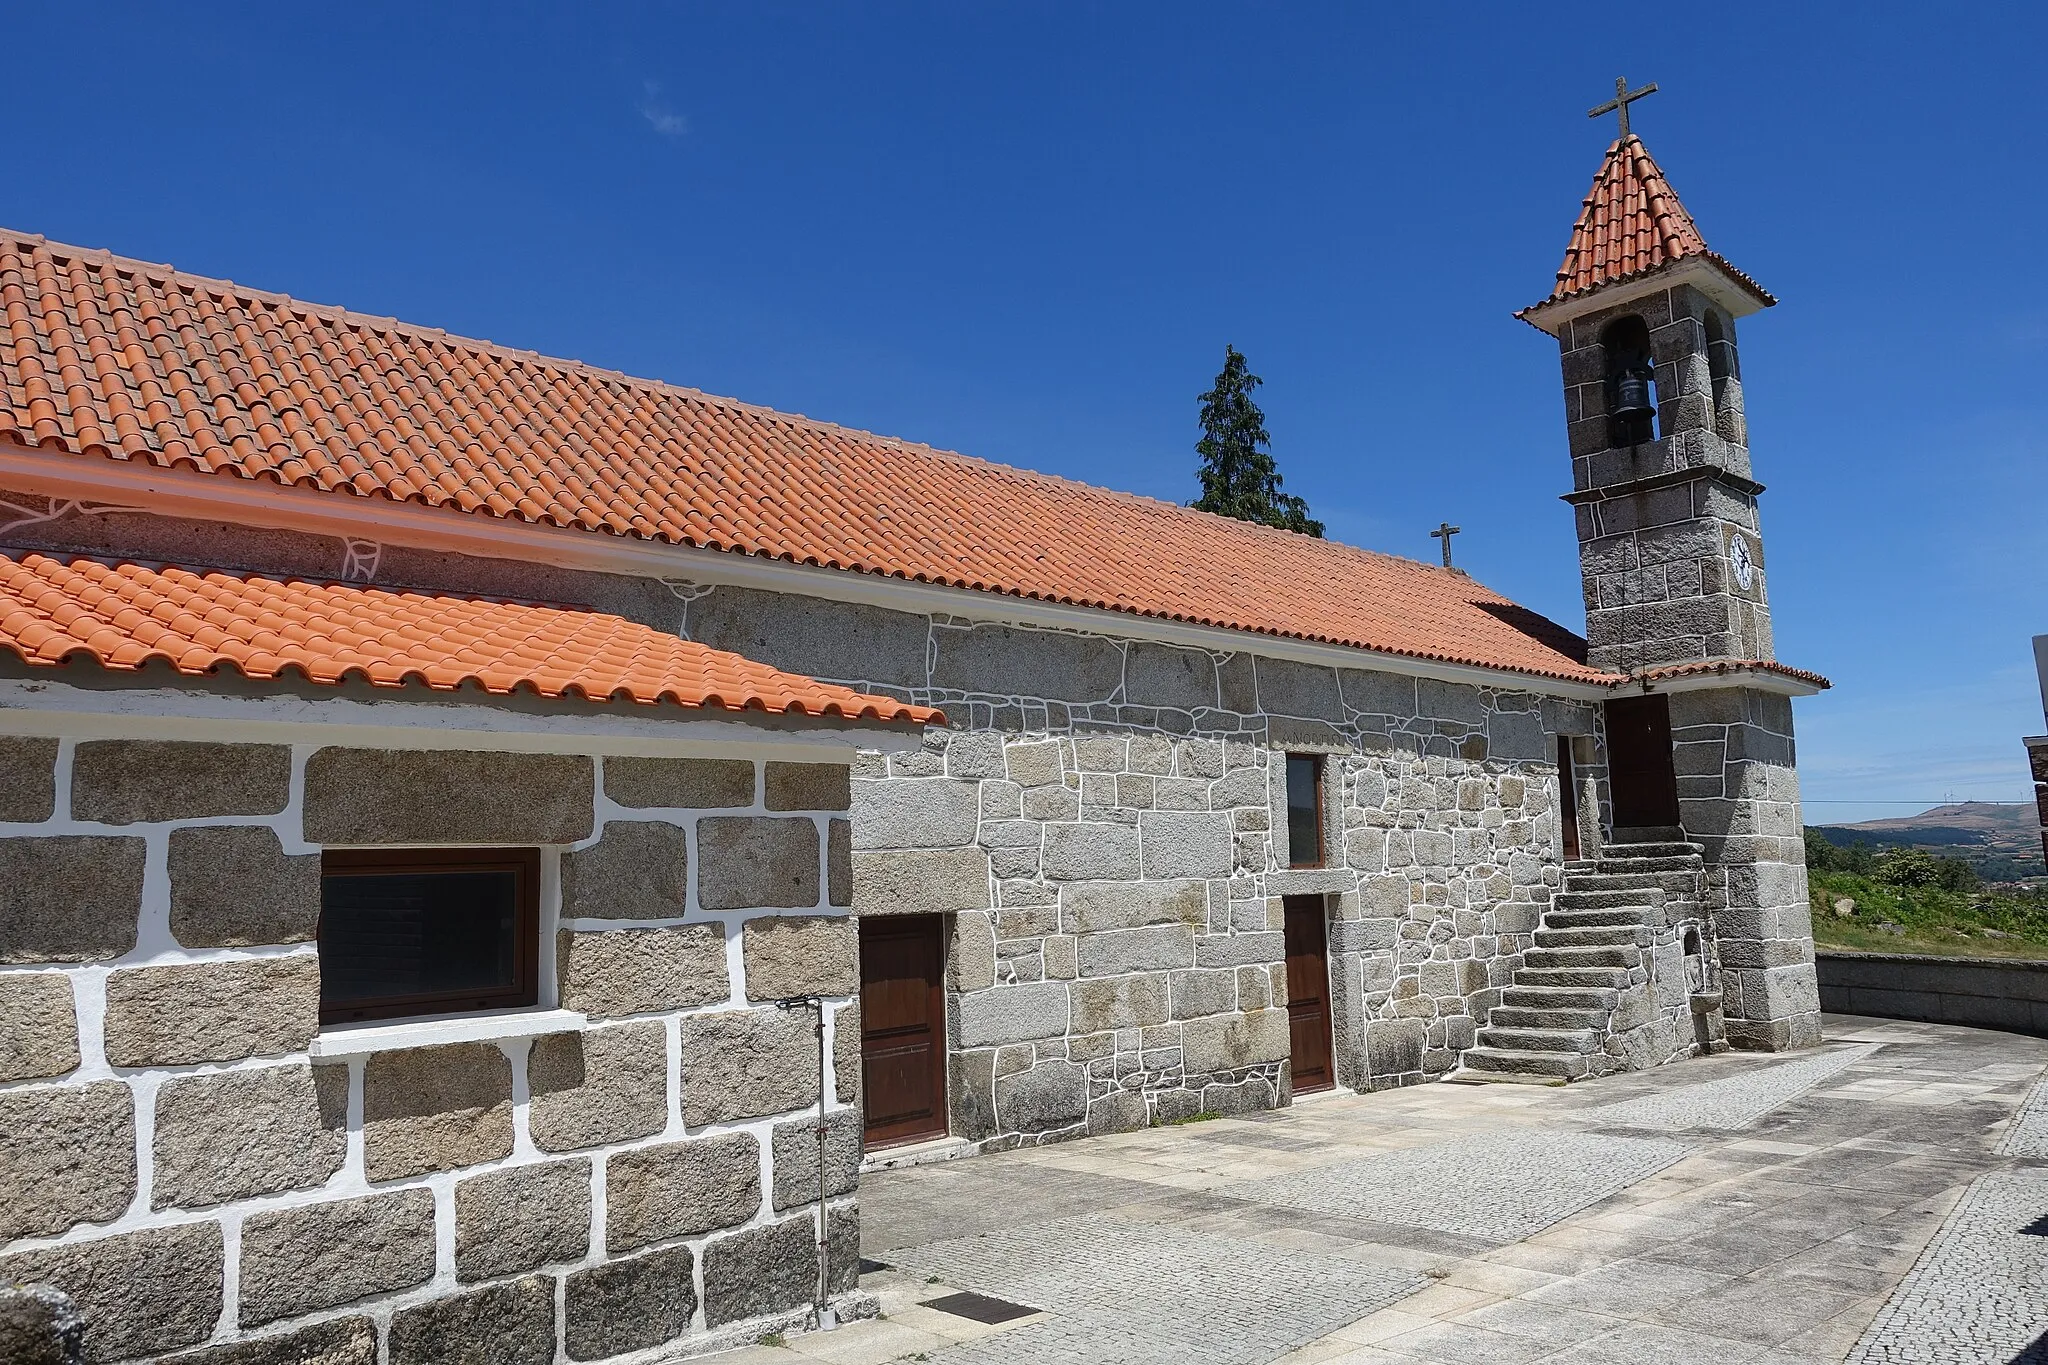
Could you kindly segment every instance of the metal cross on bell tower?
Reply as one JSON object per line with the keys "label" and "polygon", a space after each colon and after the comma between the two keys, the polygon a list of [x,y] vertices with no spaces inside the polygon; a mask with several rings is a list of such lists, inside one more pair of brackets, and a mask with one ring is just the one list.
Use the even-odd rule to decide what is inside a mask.
{"label": "metal cross on bell tower", "polygon": [[1659,89],[1654,82],[1633,91],[1628,90],[1626,77],[1617,76],[1615,83],[1616,94],[1614,99],[1588,111],[1588,118],[1597,118],[1609,112],[1617,112],[1619,117],[1619,137],[1626,140],[1631,134],[1628,104],[1655,92]]}

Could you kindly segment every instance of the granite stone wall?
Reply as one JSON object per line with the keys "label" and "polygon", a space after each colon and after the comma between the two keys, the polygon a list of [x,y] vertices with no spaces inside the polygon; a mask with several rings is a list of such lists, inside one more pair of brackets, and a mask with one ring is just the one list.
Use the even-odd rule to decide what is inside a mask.
{"label": "granite stone wall", "polygon": [[[858,1127],[832,1034],[859,989],[849,895],[846,767],[731,758],[671,759],[88,738],[0,738],[0,1082],[0,1282],[52,1284],[77,1305],[89,1361],[161,1358],[202,1365],[588,1361],[766,1330],[798,1314],[813,1296],[818,1080],[815,1011],[774,1006],[788,995],[825,996],[831,1141],[826,1147],[835,1290],[851,1289],[856,1274]],[[473,1041],[355,1041],[318,1023],[320,847],[439,843],[533,846],[542,850],[541,1002],[575,1013],[490,1021]]]}
{"label": "granite stone wall", "polygon": [[1705,848],[1702,906],[1718,946],[1728,1041],[1736,1047],[1771,1050],[1810,1045],[1821,1041],[1819,988],[1816,977],[1790,698],[1750,689],[1728,688],[1673,693],[1670,704],[1681,820],[1688,838]]}
{"label": "granite stone wall", "polygon": [[[707,588],[688,606],[691,636],[783,666],[944,707],[956,728],[930,732],[922,751],[862,758],[855,771],[851,862],[856,915],[948,915],[952,1133],[992,1149],[1286,1102],[1289,1053],[1281,896],[1316,895],[1327,907],[1335,1051],[1341,1083],[1361,1090],[1419,1082],[1449,1072],[1504,987],[1561,875],[1555,737],[1593,734],[1592,707],[1521,693],[1078,633],[987,625],[733,588]],[[1324,754],[1327,867],[1293,870],[1285,835],[1285,753]]]}

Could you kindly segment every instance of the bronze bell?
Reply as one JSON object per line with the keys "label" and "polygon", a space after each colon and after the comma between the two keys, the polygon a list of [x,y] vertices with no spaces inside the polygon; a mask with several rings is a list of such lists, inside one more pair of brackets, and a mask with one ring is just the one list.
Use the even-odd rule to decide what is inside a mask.
{"label": "bronze bell", "polygon": [[1626,423],[1650,418],[1655,412],[1651,391],[1651,372],[1648,366],[1632,366],[1617,377],[1615,392],[1615,403],[1611,416]]}

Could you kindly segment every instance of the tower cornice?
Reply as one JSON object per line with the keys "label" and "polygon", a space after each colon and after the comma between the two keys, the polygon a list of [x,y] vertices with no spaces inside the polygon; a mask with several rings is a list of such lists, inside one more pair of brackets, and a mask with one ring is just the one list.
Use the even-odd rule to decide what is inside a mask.
{"label": "tower cornice", "polygon": [[1560,499],[1574,506],[1586,505],[1701,481],[1712,481],[1747,497],[1755,497],[1765,491],[1765,485],[1717,466],[1705,465],[1667,471],[1623,482],[1600,485],[1560,495]]}
{"label": "tower cornice", "polygon": [[1682,286],[1692,286],[1736,319],[1775,305],[1778,300],[1716,253],[1704,251],[1634,275],[1547,300],[1517,311],[1513,316],[1554,337],[1573,319]]}

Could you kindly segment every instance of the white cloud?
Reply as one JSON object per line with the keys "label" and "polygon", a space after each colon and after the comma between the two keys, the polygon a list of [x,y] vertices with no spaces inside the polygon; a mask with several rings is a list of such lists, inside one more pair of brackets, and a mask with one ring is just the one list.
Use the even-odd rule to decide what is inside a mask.
{"label": "white cloud", "polygon": [[674,139],[686,135],[689,127],[687,118],[676,111],[663,99],[659,83],[650,80],[643,82],[643,95],[637,106],[639,112],[649,125],[662,136]]}

